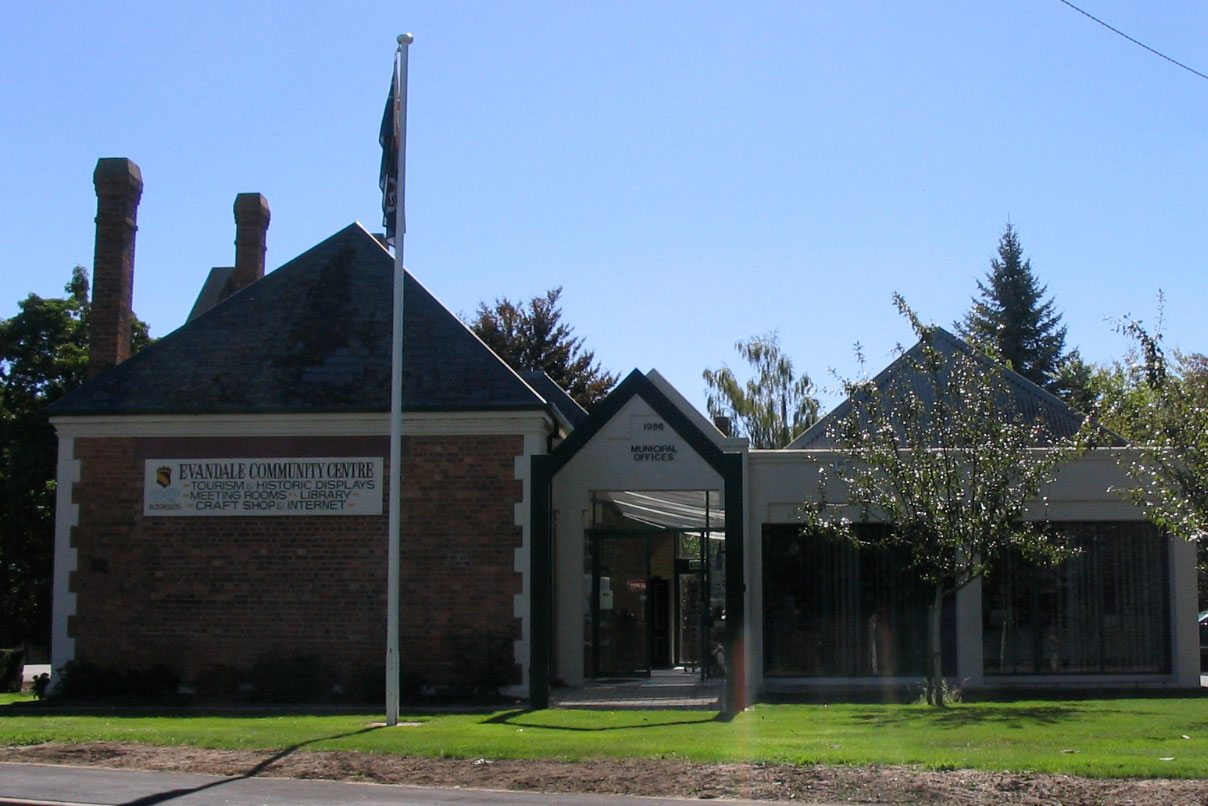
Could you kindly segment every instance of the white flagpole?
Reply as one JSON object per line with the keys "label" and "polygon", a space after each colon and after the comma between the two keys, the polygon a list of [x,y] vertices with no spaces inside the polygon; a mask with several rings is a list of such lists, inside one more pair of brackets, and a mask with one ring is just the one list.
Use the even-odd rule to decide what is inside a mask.
{"label": "white flagpole", "polygon": [[398,141],[396,189],[392,348],[390,443],[388,575],[386,680],[386,725],[397,726],[399,712],[400,658],[399,654],[400,556],[402,460],[401,451],[402,416],[404,275],[403,250],[405,227],[404,209],[408,47],[414,39],[409,33],[397,36],[398,46],[395,59],[394,114]]}

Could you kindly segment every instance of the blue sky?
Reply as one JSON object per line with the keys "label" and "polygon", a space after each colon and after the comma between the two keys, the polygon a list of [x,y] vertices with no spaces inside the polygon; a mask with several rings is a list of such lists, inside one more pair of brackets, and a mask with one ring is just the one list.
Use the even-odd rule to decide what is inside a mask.
{"label": "blue sky", "polygon": [[[776,329],[798,368],[833,388],[827,368],[854,374],[853,343],[861,342],[875,371],[911,333],[889,302],[897,290],[927,319],[947,326],[966,312],[1008,218],[1069,326],[1069,343],[1095,362],[1120,357],[1127,346],[1104,319],[1130,314],[1152,321],[1164,289],[1167,339],[1187,350],[1208,351],[1208,180],[1208,83],[1114,35],[1056,0],[903,3],[848,0],[791,3],[339,2],[72,3],[1,0],[7,45],[0,51],[3,171],[0,199],[0,316],[11,315],[27,292],[57,296],[75,264],[91,265],[95,201],[90,175],[98,156],[128,156],[141,166],[145,182],[137,240],[135,310],[161,336],[181,325],[210,267],[234,262],[232,202],[237,192],[264,192],[273,211],[267,264],[276,267],[356,219],[380,231],[377,135],[397,33],[412,31],[405,263],[452,311],[470,314],[481,300],[524,298],[562,285],[565,316],[609,370],[657,369],[703,408],[702,368],[737,364],[734,341]],[[1080,0],[1079,6],[1174,58],[1208,73],[1208,5],[1200,0]]]}

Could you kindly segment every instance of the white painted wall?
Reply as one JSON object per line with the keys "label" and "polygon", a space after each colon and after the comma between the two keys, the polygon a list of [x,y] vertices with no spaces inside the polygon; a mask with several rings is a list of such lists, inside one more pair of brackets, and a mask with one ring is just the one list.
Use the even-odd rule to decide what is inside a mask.
{"label": "white painted wall", "polygon": [[80,480],[81,463],[74,458],[74,439],[68,437],[59,439],[56,478],[57,484],[54,541],[54,558],[52,616],[51,664],[54,675],[51,684],[57,684],[59,675],[65,664],[74,659],[74,640],[68,634],[68,621],[76,611],[76,596],[70,589],[70,577],[77,567],[78,554],[71,541],[72,529],[78,524],[79,508],[73,501],[74,484]]}

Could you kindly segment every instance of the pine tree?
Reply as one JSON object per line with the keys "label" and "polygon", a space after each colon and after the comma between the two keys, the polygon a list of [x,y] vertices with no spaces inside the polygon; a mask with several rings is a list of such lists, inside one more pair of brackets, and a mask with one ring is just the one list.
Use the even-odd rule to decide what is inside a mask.
{"label": "pine tree", "polygon": [[589,410],[602,400],[616,383],[617,376],[601,368],[592,350],[584,349],[582,338],[575,337],[570,326],[561,321],[562,312],[558,301],[562,291],[561,286],[533,298],[527,303],[515,303],[506,298],[497,298],[493,305],[480,303],[474,319],[468,322],[470,329],[501,358],[517,371],[543,371],[583,407]]}
{"label": "pine tree", "polygon": [[1012,369],[1041,386],[1053,390],[1059,370],[1064,360],[1066,330],[1052,298],[1044,299],[1048,287],[1039,285],[1029,261],[1024,259],[1017,231],[1009,222],[1000,239],[997,258],[991,260],[985,282],[977,281],[980,299],[974,297],[972,310],[956,326],[963,338],[1005,363]]}

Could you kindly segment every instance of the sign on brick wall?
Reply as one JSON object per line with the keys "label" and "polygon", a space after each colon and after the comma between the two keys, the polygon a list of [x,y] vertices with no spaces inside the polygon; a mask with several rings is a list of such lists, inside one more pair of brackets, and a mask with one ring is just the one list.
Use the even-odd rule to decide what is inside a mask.
{"label": "sign on brick wall", "polygon": [[301,458],[179,459],[152,459],[145,462],[144,497],[144,516],[198,516],[381,515],[384,461],[382,457],[306,457]]}

